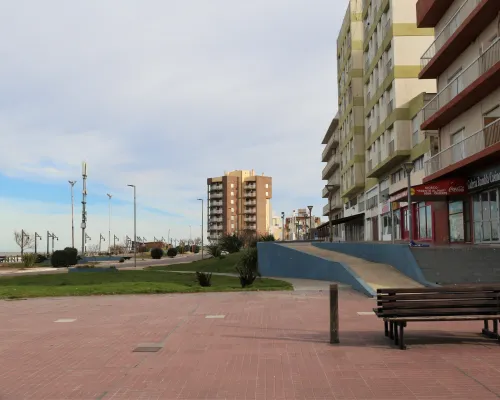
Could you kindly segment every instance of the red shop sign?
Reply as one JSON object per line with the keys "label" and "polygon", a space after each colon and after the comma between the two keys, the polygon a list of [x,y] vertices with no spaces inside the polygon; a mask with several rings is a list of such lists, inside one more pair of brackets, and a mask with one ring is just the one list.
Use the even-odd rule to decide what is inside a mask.
{"label": "red shop sign", "polygon": [[434,182],[415,186],[411,188],[411,194],[415,196],[439,196],[458,195],[467,193],[467,187],[465,179],[458,178],[456,179],[451,179]]}

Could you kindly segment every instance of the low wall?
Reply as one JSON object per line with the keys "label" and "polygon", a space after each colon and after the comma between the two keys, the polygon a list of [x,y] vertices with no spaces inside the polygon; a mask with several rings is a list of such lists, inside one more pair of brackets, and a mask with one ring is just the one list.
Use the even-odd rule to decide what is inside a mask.
{"label": "low wall", "polygon": [[500,283],[500,248],[496,248],[484,246],[461,246],[459,247],[444,247],[412,248],[411,251],[422,271],[426,279],[432,282],[443,284],[480,283]]}
{"label": "low wall", "polygon": [[313,243],[314,246],[333,251],[364,259],[368,261],[384,264],[391,265],[405,275],[418,282],[426,286],[435,286],[434,281],[427,279],[419,266],[408,245],[404,244],[349,242],[331,243],[327,242],[325,243]]}
{"label": "low wall", "polygon": [[258,242],[258,256],[259,270],[263,276],[274,277],[310,279],[328,281],[333,281],[349,285],[354,289],[362,293],[371,297],[376,295],[375,291],[370,287],[360,278],[346,265],[309,254],[271,242]]}

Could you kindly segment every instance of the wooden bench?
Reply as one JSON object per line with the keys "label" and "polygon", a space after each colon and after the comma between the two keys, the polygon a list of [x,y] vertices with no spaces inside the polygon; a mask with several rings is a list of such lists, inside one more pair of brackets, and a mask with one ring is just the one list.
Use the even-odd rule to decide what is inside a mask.
{"label": "wooden bench", "polygon": [[[376,315],[384,320],[385,335],[392,339],[402,349],[406,349],[404,341],[404,330],[409,322],[460,321],[483,320],[485,325],[482,332],[486,336],[500,340],[498,333],[498,322],[500,318],[500,284],[485,285],[479,284],[468,284],[427,288],[377,289],[377,307],[373,309]],[[493,331],[489,331],[489,321],[493,321]]]}

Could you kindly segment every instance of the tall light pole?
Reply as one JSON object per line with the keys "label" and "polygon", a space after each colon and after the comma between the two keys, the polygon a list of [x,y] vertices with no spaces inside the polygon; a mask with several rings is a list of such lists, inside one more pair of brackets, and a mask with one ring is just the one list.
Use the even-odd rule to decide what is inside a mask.
{"label": "tall light pole", "polygon": [[101,245],[102,241],[105,241],[105,239],[102,234],[100,234],[99,245],[99,252],[101,252]]}
{"label": "tall light pole", "polygon": [[136,269],[137,265],[137,244],[136,225],[136,186],[134,185],[126,185],[133,188],[134,194],[134,241],[134,266]]}
{"label": "tall light pole", "polygon": [[53,232],[52,234],[52,254],[54,251],[54,240],[55,238],[58,242],[58,238]]}
{"label": "tall light pole", "polygon": [[202,260],[204,257],[204,233],[204,200],[201,198],[200,198],[196,200],[201,201],[201,254]]}
{"label": "tall light pole", "polygon": [[192,239],[192,232],[191,228],[192,228],[190,224],[189,226],[190,234],[189,241],[189,245],[191,243]]}
{"label": "tall light pole", "polygon": [[285,212],[281,212],[282,226],[282,241],[286,240],[285,239],[285,232],[284,228],[285,216]]}
{"label": "tall light pole", "polygon": [[412,208],[411,185],[411,173],[414,167],[413,163],[411,162],[406,162],[402,164],[404,165],[403,166],[407,176],[407,180],[408,210],[407,209],[408,220],[409,242],[411,243],[413,240],[413,233]]}
{"label": "tall light pole", "polygon": [[328,203],[329,211],[328,209],[329,229],[329,241],[333,243],[333,233],[332,212],[332,205],[333,191],[335,187],[335,185],[325,185],[326,188],[328,192]]}
{"label": "tall light pole", "polygon": [[41,241],[42,239],[42,238],[36,231],[35,233],[35,247],[34,251],[35,249],[35,254],[37,254],[37,239],[38,237]]}
{"label": "tall light pole", "polygon": [[51,235],[49,231],[47,231],[47,257],[48,257],[50,253],[49,251],[50,239]]}
{"label": "tall light pole", "polygon": [[71,217],[72,237],[72,245],[73,249],[75,247],[74,240],[74,195],[73,188],[76,182],[77,181],[68,181],[69,185],[70,183],[71,199]]}
{"label": "tall light pole", "polygon": [[112,195],[108,193],[107,195],[109,200],[108,209],[109,207],[108,229],[108,253],[111,254],[111,201]]}
{"label": "tall light pole", "polygon": [[86,188],[87,172],[87,165],[84,161],[82,164],[82,179],[83,183],[82,192],[82,220],[81,224],[82,234],[82,248],[81,252],[82,258],[85,257],[85,253],[86,245],[85,247],[86,239],[86,231],[85,233],[86,227],[87,216],[86,209],[86,200],[87,192]]}
{"label": "tall light pole", "polygon": [[312,240],[312,211],[313,207],[314,206],[310,205],[308,207],[310,215],[310,220],[309,235],[309,239]]}

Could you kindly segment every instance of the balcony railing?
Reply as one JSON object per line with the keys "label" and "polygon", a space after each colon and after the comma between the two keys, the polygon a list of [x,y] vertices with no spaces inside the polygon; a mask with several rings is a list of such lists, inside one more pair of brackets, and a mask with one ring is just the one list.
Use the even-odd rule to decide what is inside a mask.
{"label": "balcony railing", "polygon": [[210,196],[211,199],[219,199],[223,197],[222,193],[211,193]]}
{"label": "balcony railing", "polygon": [[326,160],[324,159],[326,158],[328,153],[330,152],[334,145],[338,145],[338,140],[339,140],[338,136],[338,132],[334,132],[330,138],[322,153],[322,160]]}
{"label": "balcony railing", "polygon": [[448,40],[473,11],[477,6],[481,0],[466,0],[448,22],[437,36],[434,41],[421,58],[421,67],[426,67]]}
{"label": "balcony railing", "polygon": [[215,201],[211,200],[210,203],[210,207],[220,207],[224,204],[223,203],[222,201]]}
{"label": "balcony railing", "polygon": [[256,201],[245,201],[244,204],[245,206],[249,206],[256,205]]}
{"label": "balcony railing", "polygon": [[485,149],[498,143],[500,143],[500,119],[488,125],[479,131],[444,150],[432,157],[425,163],[425,171],[426,177],[454,164],[478,153]]}
{"label": "balcony railing", "polygon": [[334,170],[336,165],[338,167],[339,162],[339,158],[338,154],[334,154],[331,158],[330,160],[324,168],[322,172],[322,177],[325,179],[329,178],[332,170],[333,172]]}
{"label": "balcony railing", "polygon": [[246,208],[245,210],[245,214],[252,214],[256,213],[256,208]]}
{"label": "balcony railing", "polygon": [[215,184],[210,186],[210,190],[213,191],[221,190],[223,189],[223,185],[221,184]]}
{"label": "balcony railing", "polygon": [[368,167],[367,165],[368,171],[369,172],[371,172],[373,169],[374,164],[372,159],[369,159],[368,162]]}
{"label": "balcony railing", "polygon": [[212,217],[211,219],[210,217],[210,223],[222,223],[223,221],[223,219],[221,218]]}
{"label": "balcony railing", "polygon": [[245,190],[256,189],[256,184],[254,183],[249,183],[245,185]]}
{"label": "balcony railing", "polygon": [[440,109],[451,101],[466,88],[483,75],[493,66],[500,61],[500,41],[498,37],[494,43],[490,45],[486,51],[475,60],[463,71],[457,76],[431,100],[423,107],[423,116],[425,122],[436,113]]}
{"label": "balcony railing", "polygon": [[244,220],[246,222],[256,222],[256,218],[254,217],[245,217]]}
{"label": "balcony railing", "polygon": [[244,195],[244,197],[249,198],[256,197],[256,192],[248,192],[246,191]]}

